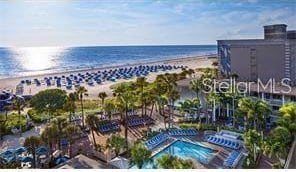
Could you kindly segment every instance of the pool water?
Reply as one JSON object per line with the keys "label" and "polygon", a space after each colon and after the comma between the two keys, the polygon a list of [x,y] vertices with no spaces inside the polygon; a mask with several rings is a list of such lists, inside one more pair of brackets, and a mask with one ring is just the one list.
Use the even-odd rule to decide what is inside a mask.
{"label": "pool water", "polygon": [[152,157],[152,161],[149,163],[144,164],[143,169],[148,169],[159,168],[157,164],[157,159],[161,157],[162,155],[169,154],[184,159],[192,159],[194,163],[194,161],[198,161],[201,163],[207,164],[209,161],[214,155],[215,151],[211,149],[200,145],[187,142],[183,141],[177,141],[175,142],[163,150]]}

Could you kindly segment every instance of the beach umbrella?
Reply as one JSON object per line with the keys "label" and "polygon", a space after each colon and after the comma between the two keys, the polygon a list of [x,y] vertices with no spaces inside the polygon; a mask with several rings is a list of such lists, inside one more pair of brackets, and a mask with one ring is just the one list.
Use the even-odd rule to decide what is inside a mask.
{"label": "beach umbrella", "polygon": [[9,162],[16,161],[16,157],[13,155],[11,155],[4,158],[8,161],[6,162]]}
{"label": "beach umbrella", "polygon": [[40,146],[36,151],[36,152],[38,155],[47,154],[48,152],[48,148],[44,147],[45,146]]}
{"label": "beach umbrella", "polygon": [[3,157],[7,157],[13,155],[15,151],[13,150],[15,149],[7,149],[7,150],[1,153],[0,156]]}
{"label": "beach umbrella", "polygon": [[26,148],[24,147],[19,147],[15,149],[15,153],[18,154],[23,154],[21,153],[26,152]]}
{"label": "beach umbrella", "polygon": [[55,162],[56,165],[66,162],[68,159],[69,161],[69,159],[65,157],[60,157],[62,158],[58,158]]}
{"label": "beach umbrella", "polygon": [[30,162],[34,161],[33,160],[33,158],[29,156],[25,156],[27,157],[23,157],[21,160],[21,162],[25,163]]}

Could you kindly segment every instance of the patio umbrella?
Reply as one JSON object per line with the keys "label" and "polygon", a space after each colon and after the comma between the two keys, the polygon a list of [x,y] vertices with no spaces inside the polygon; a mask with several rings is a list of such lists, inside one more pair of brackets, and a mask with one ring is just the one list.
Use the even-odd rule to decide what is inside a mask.
{"label": "patio umbrella", "polygon": [[56,165],[66,162],[68,159],[69,161],[69,159],[65,157],[60,157],[62,158],[58,158],[55,162]]}
{"label": "patio umbrella", "polygon": [[27,157],[23,157],[21,161],[22,162],[27,163],[28,162],[32,162],[33,160],[33,158],[29,156],[25,156]]}
{"label": "patio umbrella", "polygon": [[8,161],[6,162],[11,162],[16,161],[16,157],[13,155],[11,155],[4,158]]}
{"label": "patio umbrella", "polygon": [[41,146],[36,150],[36,152],[38,155],[47,154],[48,152],[48,148]]}
{"label": "patio umbrella", "polygon": [[0,156],[6,158],[4,157],[12,156],[14,153],[15,152],[14,149],[7,149],[7,150],[1,153],[0,152]]}
{"label": "patio umbrella", "polygon": [[23,154],[21,153],[26,152],[26,148],[24,147],[19,147],[15,149],[15,153],[18,154]]}

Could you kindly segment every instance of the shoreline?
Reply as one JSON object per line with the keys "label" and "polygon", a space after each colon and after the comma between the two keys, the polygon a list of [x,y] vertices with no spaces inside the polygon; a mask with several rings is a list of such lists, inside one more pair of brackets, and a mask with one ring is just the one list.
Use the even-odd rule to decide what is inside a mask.
{"label": "shoreline", "polygon": [[14,76],[2,78],[0,78],[0,83],[1,85],[1,81],[5,80],[16,79],[21,79],[28,78],[35,79],[32,77],[41,77],[47,75],[47,76],[62,75],[70,74],[70,73],[89,72],[99,70],[104,70],[117,68],[124,67],[131,67],[141,65],[148,65],[159,64],[161,63],[166,64],[174,62],[177,62],[185,60],[201,59],[216,58],[217,58],[217,54],[209,54],[207,55],[194,56],[182,57],[177,57],[172,59],[168,59],[153,61],[147,61],[135,63],[131,63],[116,65],[105,66],[99,67],[82,68],[78,69],[69,70],[54,72],[48,72],[40,74],[27,75],[21,76]]}
{"label": "shoreline", "polygon": [[[68,93],[74,92],[75,88],[70,89],[66,89],[66,87],[47,86],[44,82],[44,77],[51,77],[64,75],[66,76],[72,74],[77,75],[78,73],[95,72],[99,70],[105,70],[118,68],[123,67],[131,67],[141,65],[179,65],[188,66],[188,68],[195,69],[208,67],[212,67],[212,63],[217,59],[216,55],[202,55],[204,56],[199,56],[178,58],[166,60],[162,60],[150,62],[142,62],[131,64],[117,65],[105,67],[99,67],[91,69],[77,70],[73,70],[64,72],[45,74],[26,76],[14,77],[12,78],[0,79],[0,90],[6,90],[10,92],[15,93],[16,87],[20,82],[22,80],[30,79],[31,80],[37,78],[41,81],[41,85],[37,86],[34,84],[26,85],[28,84],[23,84],[23,95],[33,95],[43,90],[48,89],[53,89],[57,88],[65,91]],[[106,92],[108,96],[112,95],[112,91],[110,88],[112,85],[124,82],[135,81],[137,77],[134,77],[130,79],[119,79],[115,81],[105,81],[102,83],[91,86],[86,83],[80,84],[88,90],[88,94],[89,96],[85,99],[94,99],[92,100],[98,99],[98,92]],[[149,73],[146,77],[148,82],[153,82],[158,75],[168,73],[178,73],[182,71],[181,69],[175,69],[168,71],[161,71],[153,73]]]}

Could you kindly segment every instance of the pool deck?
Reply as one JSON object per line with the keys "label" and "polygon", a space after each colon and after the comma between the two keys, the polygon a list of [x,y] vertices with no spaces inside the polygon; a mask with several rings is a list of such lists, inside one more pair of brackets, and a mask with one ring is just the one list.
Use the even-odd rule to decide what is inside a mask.
{"label": "pool deck", "polygon": [[224,148],[204,141],[203,138],[203,134],[199,133],[199,135],[194,137],[187,137],[183,138],[183,140],[187,140],[192,142],[199,143],[199,144],[212,149],[216,151],[217,151],[215,155],[213,157],[209,162],[208,164],[203,164],[204,167],[208,169],[218,169],[223,168],[223,164],[225,159],[226,159],[230,152],[230,150]]}
{"label": "pool deck", "polygon": [[[175,142],[175,141],[180,140],[199,144],[199,145],[207,147],[216,151],[215,155],[213,157],[209,162],[208,164],[204,164],[194,160],[195,168],[200,169],[218,169],[225,168],[223,165],[224,161],[230,153],[232,150],[228,148],[223,147],[209,143],[208,142],[204,140],[204,136],[203,132],[198,132],[198,134],[197,136],[177,137],[171,137],[169,140],[153,149],[152,155],[154,155],[156,154],[167,147]],[[238,169],[240,167],[243,160],[243,158],[241,158],[237,165]],[[244,152],[241,150],[240,150],[240,151]]]}

